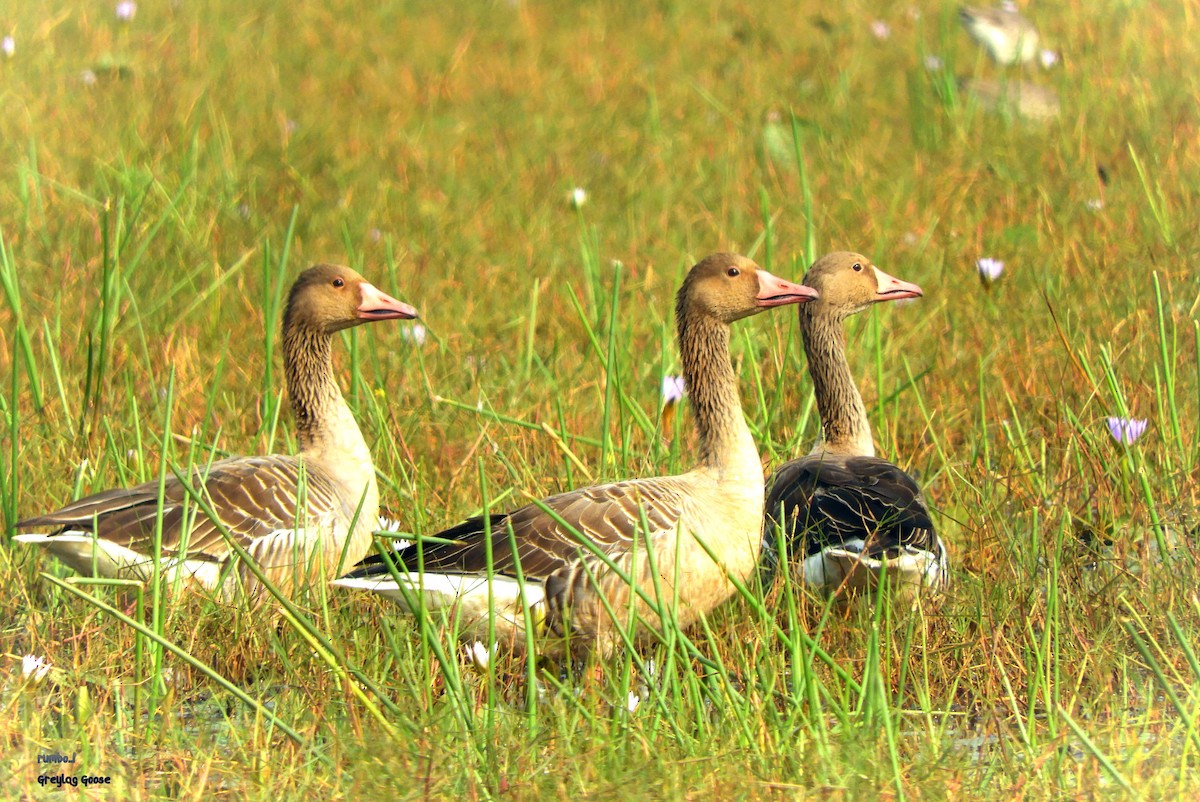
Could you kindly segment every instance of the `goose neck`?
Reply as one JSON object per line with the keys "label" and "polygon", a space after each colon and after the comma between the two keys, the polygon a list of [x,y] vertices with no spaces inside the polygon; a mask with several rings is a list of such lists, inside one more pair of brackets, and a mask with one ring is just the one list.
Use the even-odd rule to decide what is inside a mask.
{"label": "goose neck", "polygon": [[332,359],[332,336],[319,328],[290,320],[285,322],[283,338],[284,363],[289,397],[294,418],[301,456],[342,484],[356,505],[365,491],[369,498],[364,513],[370,513],[377,497],[377,487],[369,449],[336,381]]}
{"label": "goose neck", "polygon": [[835,315],[801,307],[800,318],[804,345],[817,405],[822,424],[822,439],[813,450],[860,456],[875,456],[870,426],[864,403],[851,371],[846,354],[846,339],[842,319]]}
{"label": "goose neck", "polygon": [[714,469],[725,479],[762,482],[762,469],[757,450],[742,412],[736,379],[729,354],[729,326],[710,317],[686,313],[679,316],[678,333],[683,374],[690,403],[694,412],[702,467]]}

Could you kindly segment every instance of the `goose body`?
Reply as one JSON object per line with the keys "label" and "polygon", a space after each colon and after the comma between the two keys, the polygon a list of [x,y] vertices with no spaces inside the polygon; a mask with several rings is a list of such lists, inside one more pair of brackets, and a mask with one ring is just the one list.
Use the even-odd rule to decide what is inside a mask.
{"label": "goose body", "polygon": [[992,112],[1006,112],[1010,115],[1037,122],[1047,122],[1059,117],[1061,106],[1059,96],[1053,89],[1026,81],[998,81],[989,79],[965,77],[959,80],[960,90],[975,100],[979,107]]}
{"label": "goose body", "polygon": [[640,638],[660,627],[660,611],[685,628],[730,596],[736,589],[730,578],[745,580],[753,574],[760,554],[763,481],[758,452],[742,414],[728,349],[729,323],[767,308],[811,300],[816,295],[808,288],[778,279],[740,255],[714,254],[693,267],[677,295],[676,315],[683,372],[694,411],[701,452],[700,466],[682,475],[626,480],[565,492],[506,513],[474,518],[438,534],[439,543],[406,546],[389,559],[374,555],[334,585],[375,591],[396,600],[405,608],[448,609],[457,617],[461,638],[486,639],[490,619],[499,639],[521,648],[527,614],[544,636],[543,650],[576,649],[608,652],[621,641],[615,627],[627,627],[635,614]]}
{"label": "goose body", "polygon": [[[222,528],[255,559],[270,581],[286,592],[302,585],[336,576],[340,565],[351,565],[367,554],[378,519],[378,490],[370,452],[334,378],[331,353],[334,332],[374,320],[414,318],[416,310],[376,289],[350,268],[321,264],[303,272],[292,287],[284,317],[283,348],[289,394],[301,449],[295,456],[280,455],[230,458],[191,472],[188,487],[176,476],[168,476],[162,493],[159,568],[161,577],[218,592],[223,598],[262,598],[262,588],[248,567],[238,562]],[[147,580],[153,576],[155,532],[160,511],[157,481],[133,487],[106,491],[78,500],[54,512],[20,521],[18,530],[49,529],[49,533],[20,533],[13,539],[42,546],[78,572],[102,577]],[[216,513],[210,518],[193,499],[196,494]]]}
{"label": "goose body", "polygon": [[875,455],[868,418],[845,354],[844,319],[876,302],[921,296],[921,288],[885,274],[859,254],[840,252],[825,256],[815,263],[803,279],[821,294],[820,299],[800,312],[802,334],[822,425],[822,437],[810,453],[778,468],[770,478],[766,506],[766,561],[772,570],[777,537],[788,537],[789,551],[799,562],[798,574],[804,583],[823,592],[861,592],[875,587],[885,569],[907,590],[943,589],[948,579],[946,551],[936,532],[926,504],[914,479],[898,467]]}
{"label": "goose body", "polygon": [[1006,3],[996,7],[978,7],[964,6],[960,8],[959,15],[961,23],[971,37],[982,46],[996,63],[1008,66],[1027,63],[1037,57],[1039,52],[1039,35],[1034,25],[1020,13],[1015,4]]}

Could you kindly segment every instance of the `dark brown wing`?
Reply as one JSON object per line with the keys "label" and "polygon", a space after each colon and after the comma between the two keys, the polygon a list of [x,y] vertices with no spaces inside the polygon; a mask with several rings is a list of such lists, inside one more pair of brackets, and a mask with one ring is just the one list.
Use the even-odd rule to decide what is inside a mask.
{"label": "dark brown wing", "polygon": [[[421,564],[425,572],[485,574],[487,570],[486,524],[490,520],[492,571],[513,576],[516,568],[508,530],[511,525],[523,576],[542,581],[577,564],[581,556],[588,558],[593,552],[572,533],[572,528],[613,561],[620,560],[633,546],[635,537],[651,540],[675,527],[683,511],[685,493],[681,482],[674,477],[627,481],[590,487],[557,495],[508,513],[470,519],[435,536],[455,543],[422,543]],[[389,570],[377,554],[362,561],[349,576],[364,577],[387,574]],[[396,555],[410,572],[419,567],[416,545],[397,551]]]}
{"label": "dark brown wing", "polygon": [[884,459],[863,456],[847,457],[811,455],[790,462],[779,468],[772,477],[766,505],[767,516],[766,537],[774,552],[774,536],[781,521],[789,539],[790,550],[798,556],[806,556],[861,540],[865,556],[876,558],[907,546],[929,551],[940,549],[932,520],[919,488],[911,476]]}
{"label": "dark brown wing", "polygon": [[[193,488],[201,488],[225,528],[245,546],[275,531],[297,528],[296,515],[303,473],[303,487],[309,515],[345,514],[332,482],[320,473],[302,468],[301,462],[291,456],[238,457],[213,463],[207,473],[200,469],[192,473]],[[152,481],[127,489],[110,490],[81,499],[51,513],[18,522],[17,529],[47,528],[93,532],[97,537],[145,554],[151,547],[158,508],[158,482]],[[192,525],[186,548],[190,555],[224,556],[229,548],[215,525],[191,500],[186,489],[174,475],[166,478],[162,511],[162,543],[164,552],[178,550],[184,534],[185,513]]]}

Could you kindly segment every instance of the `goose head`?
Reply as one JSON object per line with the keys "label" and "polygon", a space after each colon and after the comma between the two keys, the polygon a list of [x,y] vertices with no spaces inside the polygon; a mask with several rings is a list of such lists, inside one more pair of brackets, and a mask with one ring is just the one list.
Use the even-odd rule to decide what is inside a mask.
{"label": "goose head", "polygon": [[290,292],[284,319],[286,324],[304,325],[328,334],[372,321],[394,319],[413,319],[419,315],[413,307],[394,298],[381,291],[352,269],[343,266],[320,264],[309,268],[300,274]]}
{"label": "goose head", "polygon": [[705,258],[690,270],[679,291],[677,298],[677,313],[680,318],[691,315],[703,315],[727,324],[773,307],[809,302],[817,298],[817,292],[813,288],[781,279],[764,270],[748,258],[736,254],[718,253]]}
{"label": "goose head", "polygon": [[835,252],[824,256],[814,263],[804,277],[803,282],[817,291],[820,297],[810,308],[812,314],[824,313],[844,317],[861,311],[875,303],[923,296],[920,286],[893,277],[875,266],[863,255],[851,252]]}

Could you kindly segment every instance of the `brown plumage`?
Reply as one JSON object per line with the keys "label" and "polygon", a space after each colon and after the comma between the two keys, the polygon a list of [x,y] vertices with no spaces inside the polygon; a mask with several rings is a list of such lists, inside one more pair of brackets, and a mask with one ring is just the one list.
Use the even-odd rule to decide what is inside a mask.
{"label": "brown plumage", "polygon": [[998,64],[1009,66],[1031,62],[1039,53],[1039,35],[1034,25],[1020,13],[1012,2],[993,8],[964,6],[959,9],[960,21],[971,37],[979,43]]}
{"label": "brown plumage", "polygon": [[[415,318],[413,308],[384,294],[350,268],[320,264],[301,273],[291,289],[283,321],[283,349],[286,379],[300,447],[296,456],[237,457],[191,472],[191,485],[211,505],[221,526],[259,563],[271,581],[286,592],[301,584],[336,576],[340,565],[351,565],[367,553],[378,518],[378,490],[369,451],[338,386],[332,369],[332,337],[337,331],[374,320]],[[153,547],[158,507],[158,482],[150,482],[132,488],[107,491],[76,501],[57,511],[18,522],[17,529],[53,528],[51,534],[20,534],[14,540],[40,544],[77,571],[104,577],[148,580],[153,574]],[[160,563],[162,575],[196,584],[230,598],[243,593],[260,600],[262,588],[246,566],[241,565],[215,522],[199,510],[178,478],[168,475],[163,494]]]}
{"label": "brown plumage", "polygon": [[766,505],[765,544],[767,570],[772,570],[777,536],[788,536],[789,553],[799,561],[799,577],[808,584],[824,591],[860,590],[875,586],[885,563],[906,587],[943,588],[948,579],[946,550],[937,535],[921,492],[910,476],[886,460],[876,457],[866,410],[846,358],[845,319],[877,302],[922,296],[921,288],[885,274],[858,253],[838,252],[819,259],[803,279],[820,292],[820,300],[799,309],[803,341],[823,431],[821,439],[809,454],[780,466],[770,479]]}
{"label": "brown plumage", "polygon": [[[539,501],[510,513],[472,519],[437,535],[451,543],[407,547],[395,553],[400,583],[393,580],[391,561],[373,556],[336,585],[378,591],[406,607],[449,608],[460,618],[462,637],[483,639],[489,630],[488,553],[490,541],[494,622],[499,637],[519,646],[523,643],[524,604],[544,631],[558,637],[542,646],[555,651],[573,636],[572,647],[608,652],[620,641],[604,604],[607,600],[622,627],[628,623],[632,588],[619,574],[626,573],[651,600],[661,591],[660,609],[671,609],[677,625],[688,626],[732,594],[731,576],[743,581],[752,575],[759,557],[763,491],[761,462],[742,413],[728,348],[730,323],[770,307],[803,302],[816,296],[809,288],[779,280],[740,255],[713,254],[692,268],[679,291],[675,310],[682,366],[699,440],[700,466],[679,476],[629,480],[580,489]],[[640,636],[660,626],[659,615],[640,598],[632,606],[641,623]],[[526,582],[523,588],[515,581],[517,560]],[[621,573],[612,570],[598,554],[615,564]]]}

